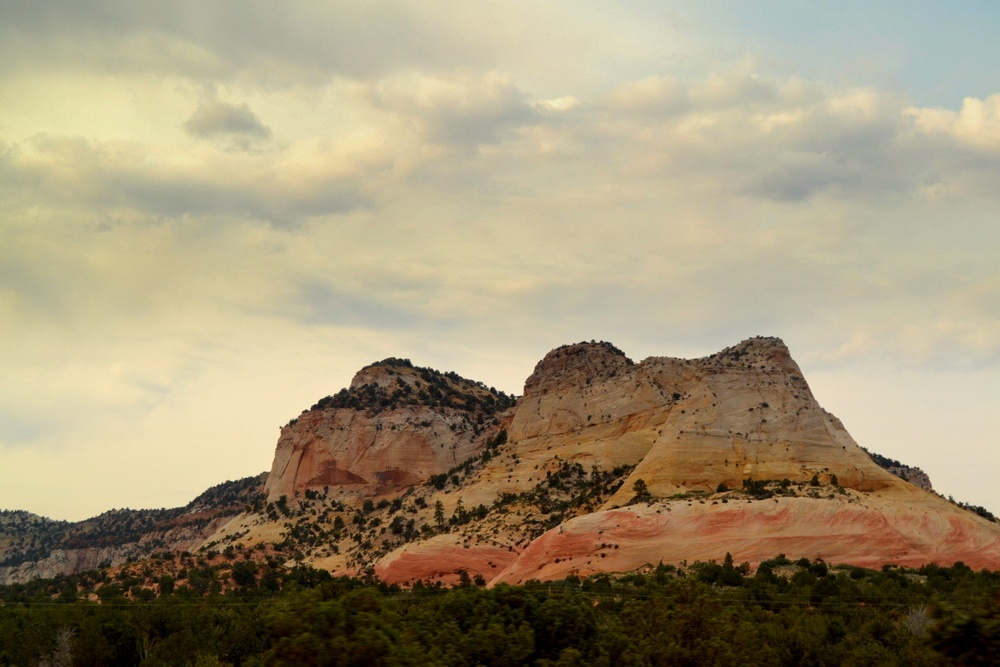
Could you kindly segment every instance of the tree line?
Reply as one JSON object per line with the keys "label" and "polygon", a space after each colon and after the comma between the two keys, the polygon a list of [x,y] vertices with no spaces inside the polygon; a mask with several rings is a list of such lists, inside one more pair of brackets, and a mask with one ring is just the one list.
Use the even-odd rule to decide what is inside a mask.
{"label": "tree line", "polygon": [[406,590],[367,578],[334,578],[327,572],[306,567],[287,568],[265,581],[248,572],[226,593],[174,589],[140,601],[110,594],[97,603],[53,595],[52,581],[0,588],[0,665],[520,665],[554,666],[585,665],[992,665],[1000,661],[1000,574],[963,565],[871,570],[778,556],[755,569],[726,560],[681,567],[661,564],[642,572],[483,588],[464,577],[454,588],[420,583]]}

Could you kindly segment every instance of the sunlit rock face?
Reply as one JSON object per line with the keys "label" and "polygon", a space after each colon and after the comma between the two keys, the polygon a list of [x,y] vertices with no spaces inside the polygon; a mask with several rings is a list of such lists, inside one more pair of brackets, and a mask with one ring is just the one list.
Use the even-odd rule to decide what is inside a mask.
{"label": "sunlit rock face", "polygon": [[531,542],[492,582],[518,584],[531,579],[561,579],[571,574],[586,575],[604,572],[624,572],[658,564],[718,560],[729,552],[737,562],[756,564],[781,554],[877,569],[887,563],[916,567],[932,562],[950,564],[959,560],[976,569],[1000,567],[1000,533],[996,526],[946,503],[916,496],[870,498],[852,494],[847,498],[779,498],[766,501],[730,500],[725,505],[716,500],[641,504],[589,514],[572,519]]}
{"label": "sunlit rock face", "polygon": [[497,414],[512,402],[493,390],[453,375],[415,368],[404,360],[391,359],[364,368],[355,375],[350,388],[321,401],[282,429],[265,489],[269,500],[296,497],[308,489],[341,487],[360,495],[388,493],[426,481],[432,475],[444,472],[481,450],[501,417]]}
{"label": "sunlit rock face", "polygon": [[901,485],[901,480],[873,463],[870,456],[855,443],[839,421],[819,406],[784,344],[777,338],[756,338],[702,359],[691,360],[657,357],[635,364],[608,344],[579,344],[556,349],[542,360],[528,380],[511,422],[510,439],[533,465],[556,458],[605,465],[635,464],[632,480],[610,503],[619,504],[629,499],[634,479],[643,479],[653,496],[665,497],[688,492],[714,492],[722,485],[739,490],[745,481],[763,480],[820,481],[862,491],[874,491]]}

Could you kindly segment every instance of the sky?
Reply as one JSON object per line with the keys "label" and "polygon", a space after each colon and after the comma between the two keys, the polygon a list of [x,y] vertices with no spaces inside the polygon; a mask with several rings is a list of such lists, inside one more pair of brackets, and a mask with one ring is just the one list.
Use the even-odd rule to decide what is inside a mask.
{"label": "sky", "polygon": [[701,357],[757,334],[783,338],[822,405],[840,418],[861,446],[926,470],[938,492],[1000,513],[1000,70],[1000,8],[992,1],[883,2],[702,1],[288,2],[2,0],[0,17],[0,506],[76,521],[113,508],[180,507],[211,485],[269,470],[280,427],[322,397],[343,388],[361,366],[393,355],[519,394],[536,361],[558,345],[592,339],[611,341],[637,361],[649,356]]}

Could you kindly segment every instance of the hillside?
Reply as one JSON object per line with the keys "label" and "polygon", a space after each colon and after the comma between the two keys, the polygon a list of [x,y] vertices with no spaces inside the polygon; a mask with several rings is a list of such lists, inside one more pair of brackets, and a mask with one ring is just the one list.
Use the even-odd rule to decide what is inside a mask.
{"label": "hillside", "polygon": [[162,551],[178,552],[197,549],[213,533],[232,518],[246,511],[260,496],[264,479],[263,475],[223,483],[208,489],[182,508],[144,510],[116,509],[80,522],[54,521],[22,511],[0,511],[0,584],[119,565],[130,560],[145,558]]}

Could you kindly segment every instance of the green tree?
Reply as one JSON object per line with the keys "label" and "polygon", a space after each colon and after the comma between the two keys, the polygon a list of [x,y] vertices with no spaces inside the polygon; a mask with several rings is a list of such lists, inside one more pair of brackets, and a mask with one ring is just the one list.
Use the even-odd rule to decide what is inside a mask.
{"label": "green tree", "polygon": [[435,504],[434,514],[435,522],[439,530],[443,530],[445,526],[445,520],[444,507],[442,501],[438,500]]}
{"label": "green tree", "polygon": [[633,489],[634,495],[630,502],[632,504],[643,502],[649,502],[653,500],[653,497],[649,491],[647,484],[643,479],[639,478],[633,483]]}

